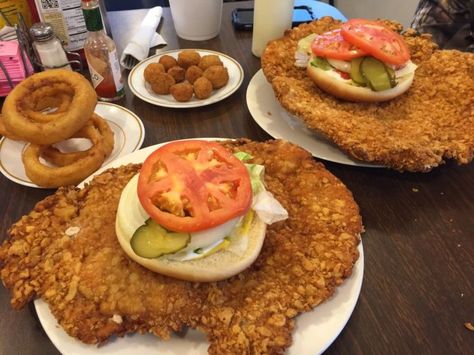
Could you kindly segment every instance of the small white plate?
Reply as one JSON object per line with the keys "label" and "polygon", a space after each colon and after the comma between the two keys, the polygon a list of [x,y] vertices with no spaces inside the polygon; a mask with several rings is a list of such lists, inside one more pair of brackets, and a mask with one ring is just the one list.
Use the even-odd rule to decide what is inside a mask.
{"label": "small white plate", "polygon": [[[106,120],[113,132],[115,141],[113,150],[109,157],[105,160],[103,166],[117,158],[141,148],[145,135],[144,125],[138,116],[124,107],[111,103],[99,102],[96,107],[95,112]],[[14,141],[3,137],[0,141],[0,171],[4,176],[13,181],[20,184],[31,187],[41,188],[30,181],[25,172],[21,157],[22,152],[28,143],[21,141]],[[85,150],[90,146],[90,142],[85,139],[72,139],[57,145],[61,150],[68,151],[72,151]]]}
{"label": "small white plate", "polygon": [[228,69],[229,77],[229,81],[226,86],[218,90],[214,90],[208,99],[199,100],[193,96],[191,100],[187,102],[178,102],[170,95],[157,95],[147,88],[144,77],[144,71],[148,64],[158,62],[161,56],[165,55],[169,55],[177,59],[180,50],[175,50],[159,53],[144,60],[137,64],[131,71],[128,78],[128,84],[131,90],[136,96],[149,103],[160,106],[174,108],[188,108],[206,106],[220,101],[229,96],[237,90],[243,82],[244,74],[243,70],[239,63],[231,57],[225,54],[213,51],[200,49],[195,49],[201,56],[206,55],[218,55],[224,65]]}
{"label": "small white plate", "polygon": [[[114,339],[100,347],[85,344],[67,334],[57,322],[46,302],[38,298],[34,303],[39,319],[48,337],[61,353],[66,355],[70,354],[93,355],[97,354],[124,355],[130,354],[145,355],[161,354],[166,355],[205,355],[209,345],[204,334],[196,330],[190,329],[184,337],[173,335],[166,341],[161,340],[157,337],[150,334],[136,334]],[[351,275],[342,285],[337,287],[333,296],[310,312],[304,313],[296,317],[296,326],[293,332],[293,344],[287,351],[286,355],[315,355],[324,352],[336,338],[345,326],[353,311],[359,296],[362,284],[364,269],[364,256],[362,240],[358,247],[359,257],[354,266]],[[105,169],[133,163],[142,163],[149,154],[165,143],[161,143],[137,151],[115,160],[94,174],[99,174]],[[219,140],[223,138],[200,138],[198,139]],[[86,180],[90,180],[92,176]]]}
{"label": "small white plate", "polygon": [[248,86],[246,96],[248,108],[253,118],[258,125],[269,134],[275,138],[284,139],[300,146],[311,152],[313,156],[325,160],[342,164],[356,166],[378,168],[382,166],[365,162],[352,158],[342,151],[333,143],[321,135],[306,128],[302,122],[283,109],[276,98],[270,83],[268,83],[261,69],[253,77]]}

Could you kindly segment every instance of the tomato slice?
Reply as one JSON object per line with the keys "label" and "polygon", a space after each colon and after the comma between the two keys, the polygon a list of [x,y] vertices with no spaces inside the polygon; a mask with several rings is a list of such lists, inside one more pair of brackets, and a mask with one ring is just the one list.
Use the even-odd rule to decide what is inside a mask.
{"label": "tomato slice", "polygon": [[349,60],[366,55],[366,53],[360,49],[348,42],[342,37],[340,29],[336,29],[316,36],[312,43],[312,52],[317,56],[327,58],[345,60]]}
{"label": "tomato slice", "polygon": [[341,30],[341,34],[344,39],[376,58],[388,64],[399,65],[406,63],[410,58],[409,50],[404,40],[399,34],[380,24],[375,22],[363,19],[351,19],[342,25]]}
{"label": "tomato slice", "polygon": [[160,147],[149,156],[143,164],[140,172],[137,191],[139,199],[143,207],[152,219],[168,230],[179,232],[194,232],[210,228],[221,224],[235,217],[245,214],[250,206],[252,199],[252,192],[249,174],[244,164],[222,146],[215,142],[195,140],[173,142]]}

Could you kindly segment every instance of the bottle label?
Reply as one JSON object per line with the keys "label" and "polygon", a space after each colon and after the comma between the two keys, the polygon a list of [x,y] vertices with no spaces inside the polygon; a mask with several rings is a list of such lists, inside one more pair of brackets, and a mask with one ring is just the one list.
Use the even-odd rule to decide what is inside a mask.
{"label": "bottle label", "polygon": [[104,77],[97,72],[92,65],[91,66],[89,62],[89,72],[90,70],[91,79],[94,89],[104,80]]}
{"label": "bottle label", "polygon": [[40,18],[42,22],[48,22],[53,26],[54,32],[66,45],[66,50],[71,51],[82,49],[87,35],[86,26],[81,7],[81,0],[68,0],[54,1],[34,0]]}
{"label": "bottle label", "polygon": [[109,59],[112,71],[112,73],[117,93],[118,92],[120,92],[123,88],[124,86],[122,80],[121,70],[116,49],[113,50],[113,51],[109,53]]}

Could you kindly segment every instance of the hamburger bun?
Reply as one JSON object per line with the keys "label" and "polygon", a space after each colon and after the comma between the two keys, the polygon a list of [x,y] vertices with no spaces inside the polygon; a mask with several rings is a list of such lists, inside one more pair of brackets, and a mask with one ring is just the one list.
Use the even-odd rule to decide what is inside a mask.
{"label": "hamburger bun", "polygon": [[255,214],[246,234],[240,234],[231,240],[229,246],[210,255],[197,259],[182,261],[174,260],[172,254],[151,259],[138,256],[131,247],[130,241],[136,228],[129,224],[130,220],[136,220],[136,214],[143,214],[143,210],[138,208],[139,200],[130,196],[136,195],[138,176],[135,176],[124,189],[119,204],[119,209],[117,215],[115,229],[118,241],[125,252],[131,259],[148,269],[158,273],[179,279],[196,282],[207,282],[223,280],[239,273],[251,265],[257,258],[264,242],[266,231],[266,224]]}
{"label": "hamburger bun", "polygon": [[382,91],[374,91],[369,88],[352,85],[342,80],[338,80],[333,77],[330,72],[314,66],[308,63],[307,68],[307,73],[308,75],[320,89],[338,98],[355,102],[378,102],[390,100],[402,94],[408,90],[413,82],[414,72],[406,75],[398,79],[398,84],[393,88]]}
{"label": "hamburger bun", "polygon": [[144,258],[137,255],[131,247],[130,242],[131,236],[124,233],[120,225],[116,224],[116,232],[118,240],[122,248],[131,259],[150,270],[165,275],[184,280],[196,282],[209,282],[223,280],[235,275],[247,268],[255,261],[259,254],[265,238],[266,225],[256,216],[247,235],[236,238],[248,238],[247,248],[241,253],[233,248],[232,244],[227,248],[216,252],[210,255],[198,259],[183,261],[174,260],[168,256],[164,256],[153,259]]}

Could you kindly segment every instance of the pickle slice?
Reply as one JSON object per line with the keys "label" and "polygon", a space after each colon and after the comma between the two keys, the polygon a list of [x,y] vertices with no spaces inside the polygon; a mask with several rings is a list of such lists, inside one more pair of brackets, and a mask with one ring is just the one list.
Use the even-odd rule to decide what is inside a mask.
{"label": "pickle slice", "polygon": [[397,84],[395,73],[394,69],[391,67],[387,65],[385,67],[387,72],[389,76],[390,82],[390,84],[392,88],[396,86]]}
{"label": "pickle slice", "polygon": [[168,231],[151,219],[148,219],[145,224],[138,228],[133,235],[130,241],[131,246],[135,253],[140,256],[146,258],[156,258],[166,254],[174,253],[185,247],[190,242],[190,234],[186,233],[170,232]]}
{"label": "pickle slice", "polygon": [[365,57],[362,61],[360,65],[360,70],[363,76],[368,83],[372,90],[377,91],[381,91],[386,90],[391,88],[391,84],[389,75],[384,64],[380,61],[372,57]]}
{"label": "pickle slice", "polygon": [[351,63],[351,67],[350,74],[351,78],[355,83],[361,85],[361,86],[365,86],[368,84],[367,83],[365,79],[360,70],[360,65],[362,61],[365,58],[361,57],[358,57],[360,58],[356,58],[352,59]]}
{"label": "pickle slice", "polygon": [[331,66],[325,58],[319,57],[315,57],[311,63],[312,66],[317,67],[325,71],[329,70],[331,67]]}

